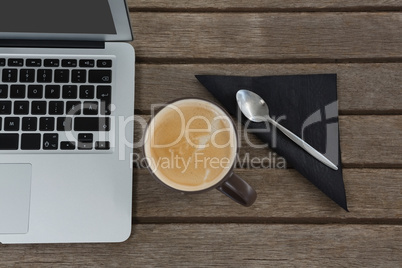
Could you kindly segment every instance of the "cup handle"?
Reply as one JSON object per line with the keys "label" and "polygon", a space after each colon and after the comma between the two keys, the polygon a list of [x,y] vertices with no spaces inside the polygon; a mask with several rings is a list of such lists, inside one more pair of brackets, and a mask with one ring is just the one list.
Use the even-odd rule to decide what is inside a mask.
{"label": "cup handle", "polygon": [[242,205],[248,207],[252,205],[255,202],[257,195],[256,191],[246,182],[234,173],[221,185],[216,189],[218,190],[233,200]]}

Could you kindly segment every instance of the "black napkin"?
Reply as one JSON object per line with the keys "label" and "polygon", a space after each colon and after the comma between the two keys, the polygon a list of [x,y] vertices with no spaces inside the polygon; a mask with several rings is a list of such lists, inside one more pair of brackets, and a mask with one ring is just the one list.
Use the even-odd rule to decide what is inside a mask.
{"label": "black napkin", "polygon": [[[314,75],[268,76],[258,77],[228,76],[196,75],[197,79],[204,85],[227,110],[231,114],[236,117],[241,114],[238,109],[236,98],[237,91],[241,89],[247,89],[260,95],[268,105],[270,116],[276,120],[285,127],[300,137],[340,168],[336,171],[326,166],[310,155],[279,131],[264,123],[249,123],[248,129],[267,129],[262,133],[255,133],[259,138],[270,145],[272,149],[285,158],[290,165],[297,170],[323,192],[340,206],[347,211],[347,205],[342,172],[338,122],[337,87],[337,78],[336,74]],[[241,116],[243,123],[247,121],[244,116]]]}

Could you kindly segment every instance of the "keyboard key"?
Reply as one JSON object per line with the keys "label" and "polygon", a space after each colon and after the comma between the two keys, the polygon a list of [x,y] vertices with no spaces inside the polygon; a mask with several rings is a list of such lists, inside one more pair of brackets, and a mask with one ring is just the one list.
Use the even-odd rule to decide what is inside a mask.
{"label": "keyboard key", "polygon": [[41,135],[39,134],[22,134],[21,137],[21,149],[24,150],[39,150],[41,146]]}
{"label": "keyboard key", "polygon": [[62,115],[64,112],[64,102],[62,101],[50,101],[49,104],[49,108],[48,113],[51,115]]}
{"label": "keyboard key", "polygon": [[98,118],[100,117],[76,117],[74,120],[74,130],[77,131],[110,131],[110,118],[108,117]]}
{"label": "keyboard key", "polygon": [[70,117],[60,117],[58,118],[57,119],[57,131],[71,131],[72,129],[72,118]]}
{"label": "keyboard key", "polygon": [[4,130],[7,131],[19,131],[20,125],[20,118],[16,117],[8,117],[6,118],[5,119],[4,126]]}
{"label": "keyboard key", "polygon": [[63,87],[63,93],[62,95],[64,99],[76,99],[77,97],[77,93],[78,89],[77,86],[70,85],[66,85],[64,86]]}
{"label": "keyboard key", "polygon": [[38,121],[36,117],[24,117],[22,120],[22,130],[25,131],[36,131],[37,129],[37,123]]}
{"label": "keyboard key", "polygon": [[0,132],[2,129],[2,118],[0,116]]}
{"label": "keyboard key", "polygon": [[112,61],[110,60],[98,60],[97,63],[97,67],[100,68],[108,68],[112,67]]}
{"label": "keyboard key", "polygon": [[89,73],[89,83],[111,83],[112,81],[112,71],[110,70],[90,70]]}
{"label": "keyboard key", "polygon": [[81,86],[80,89],[80,98],[83,99],[93,99],[94,97],[94,86],[88,86],[84,85],[86,86]]}
{"label": "keyboard key", "polygon": [[3,69],[2,74],[2,81],[5,82],[17,82],[18,70],[16,69]]}
{"label": "keyboard key", "polygon": [[28,88],[28,98],[33,99],[41,99],[43,96],[43,86],[41,85],[29,85]]}
{"label": "keyboard key", "polygon": [[83,114],[86,115],[97,115],[98,113],[98,103],[96,102],[84,102],[83,109]]}
{"label": "keyboard key", "polygon": [[93,134],[78,134],[78,149],[81,150],[91,150],[93,147]]}
{"label": "keyboard key", "polygon": [[78,135],[78,141],[85,142],[93,142],[93,134],[89,133],[81,133],[79,134]]}
{"label": "keyboard key", "polygon": [[45,115],[47,110],[47,103],[44,101],[34,101],[32,102],[31,113],[33,115]]}
{"label": "keyboard key", "polygon": [[59,99],[60,97],[60,86],[58,85],[46,85],[45,92],[45,98],[50,99]]}
{"label": "keyboard key", "polygon": [[23,66],[24,64],[24,60],[22,59],[16,59],[12,58],[8,60],[8,65],[13,67],[18,66]]}
{"label": "keyboard key", "polygon": [[54,131],[55,127],[55,119],[52,117],[43,117],[41,118],[40,119],[40,128],[39,126],[40,131]]}
{"label": "keyboard key", "polygon": [[79,142],[78,145],[78,149],[81,150],[92,150],[93,148],[93,143],[87,143]]}
{"label": "keyboard key", "polygon": [[4,58],[0,58],[0,66],[5,66],[6,64],[6,59]]}
{"label": "keyboard key", "polygon": [[44,134],[43,136],[43,140],[42,145],[43,143],[43,149],[46,150],[57,150],[58,148],[58,134]]}
{"label": "keyboard key", "polygon": [[8,96],[8,85],[0,85],[0,98],[7,98]]}
{"label": "keyboard key", "polygon": [[35,70],[33,69],[21,69],[20,72],[20,82],[23,83],[31,83],[35,81]]}
{"label": "keyboard key", "polygon": [[31,67],[40,67],[42,64],[42,60],[40,59],[27,59],[26,62],[26,66]]}
{"label": "keyboard key", "polygon": [[97,98],[101,100],[107,100],[107,101],[111,100],[111,86],[98,86],[97,89]]}
{"label": "keyboard key", "polygon": [[86,83],[87,73],[86,75],[86,70],[73,70],[72,73],[72,82],[75,83]]}
{"label": "keyboard key", "polygon": [[71,142],[66,141],[62,142],[60,144],[60,149],[63,150],[75,150],[75,142]]}
{"label": "keyboard key", "polygon": [[18,150],[19,144],[19,135],[17,134],[0,134],[0,150]]}
{"label": "keyboard key", "polygon": [[104,141],[100,141],[102,142],[96,142],[95,145],[95,149],[98,150],[110,150],[110,142]]}
{"label": "keyboard key", "polygon": [[110,107],[111,103],[111,86],[98,86],[97,89],[97,100],[98,98],[101,102],[100,107],[100,111],[102,115],[110,115],[111,113]]}
{"label": "keyboard key", "polygon": [[44,66],[47,67],[59,67],[60,63],[61,62],[57,59],[45,59],[44,62]]}
{"label": "keyboard key", "polygon": [[71,59],[66,59],[62,60],[62,67],[77,67],[77,60]]}
{"label": "keyboard key", "polygon": [[20,99],[25,98],[26,92],[26,90],[25,85],[11,85],[10,92],[10,96],[11,98]]}
{"label": "keyboard key", "polygon": [[54,81],[57,83],[68,83],[70,78],[70,71],[67,69],[58,69],[60,70],[55,70],[55,74]]}
{"label": "keyboard key", "polygon": [[81,108],[82,110],[81,103],[82,102],[76,101],[68,101],[66,104],[66,114],[71,115],[77,115],[81,114]]}
{"label": "keyboard key", "polygon": [[52,70],[50,69],[38,69],[37,76],[37,82],[44,83],[48,83],[52,82]]}
{"label": "keyboard key", "polygon": [[27,115],[29,112],[29,102],[27,101],[16,101],[14,104],[14,114],[17,115]]}
{"label": "keyboard key", "polygon": [[9,115],[11,114],[11,110],[12,102],[10,101],[0,101],[0,114],[5,115]]}
{"label": "keyboard key", "polygon": [[95,65],[95,61],[93,60],[87,60],[83,59],[85,60],[80,60],[79,63],[80,67],[89,68],[94,67]]}

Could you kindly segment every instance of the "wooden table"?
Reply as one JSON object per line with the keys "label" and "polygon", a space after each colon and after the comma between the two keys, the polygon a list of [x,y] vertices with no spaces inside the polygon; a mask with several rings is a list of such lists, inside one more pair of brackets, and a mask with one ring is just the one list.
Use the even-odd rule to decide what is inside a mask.
{"label": "wooden table", "polygon": [[[30,265],[40,267],[75,266],[133,266],[140,267],[217,266],[229,267],[314,266],[320,267],[333,266],[358,267],[368,266],[402,267],[402,0],[356,0],[288,1],[272,0],[188,1],[128,0],[135,37],[133,44],[137,51],[135,115],[148,121],[151,104],[164,102],[178,97],[197,96],[213,100],[212,96],[196,81],[194,74],[261,75],[338,73],[341,144],[344,178],[350,212],[345,212],[293,169],[237,169],[238,173],[256,188],[259,196],[256,203],[250,208],[241,207],[214,190],[201,195],[181,195],[164,188],[152,179],[145,169],[134,168],[133,226],[131,239],[120,244],[16,245],[0,245],[0,266],[17,266]],[[250,157],[261,157],[270,153],[270,149],[254,149],[242,146],[241,154],[250,153]],[[143,128],[137,123],[135,141],[141,140]]]}

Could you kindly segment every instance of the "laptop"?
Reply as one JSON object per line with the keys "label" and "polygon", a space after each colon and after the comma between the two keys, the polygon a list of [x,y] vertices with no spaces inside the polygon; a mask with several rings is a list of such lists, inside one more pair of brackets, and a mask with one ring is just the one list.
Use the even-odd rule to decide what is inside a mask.
{"label": "laptop", "polygon": [[124,0],[1,0],[0,5],[0,242],[5,244],[30,243],[123,242],[130,236],[132,220],[132,176],[131,161],[134,126],[133,122],[134,104],[134,70],[135,58],[133,46],[126,42],[133,39],[127,6]]}

